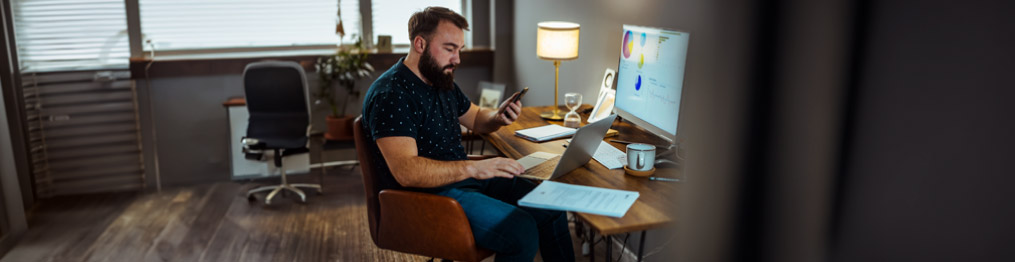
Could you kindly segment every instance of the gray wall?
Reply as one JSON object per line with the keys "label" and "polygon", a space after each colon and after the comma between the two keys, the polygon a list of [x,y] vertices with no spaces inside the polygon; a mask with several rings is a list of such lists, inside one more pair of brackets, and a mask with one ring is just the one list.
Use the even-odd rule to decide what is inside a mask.
{"label": "gray wall", "polygon": [[598,94],[605,68],[617,69],[620,52],[622,24],[628,24],[676,29],[691,33],[685,87],[689,89],[702,86],[706,81],[700,64],[709,57],[702,55],[708,51],[709,43],[703,41],[711,32],[702,29],[707,26],[706,14],[701,12],[708,1],[688,0],[671,1],[651,0],[627,1],[607,1],[603,0],[587,1],[570,0],[566,1],[515,1],[513,28],[514,69],[517,75],[515,88],[530,87],[531,94],[522,99],[525,105],[553,105],[554,67],[552,61],[542,60],[535,55],[537,23],[541,21],[569,21],[581,24],[578,60],[563,61],[560,67],[559,96],[562,104],[564,94],[568,92],[578,92],[583,94],[583,103],[592,104]]}

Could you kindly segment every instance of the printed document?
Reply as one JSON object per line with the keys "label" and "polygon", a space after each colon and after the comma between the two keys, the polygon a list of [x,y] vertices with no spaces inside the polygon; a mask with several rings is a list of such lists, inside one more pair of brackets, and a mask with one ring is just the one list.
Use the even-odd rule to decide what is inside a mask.
{"label": "printed document", "polygon": [[518,205],[527,207],[556,210],[580,212],[615,217],[623,217],[639,196],[639,192],[575,185],[550,181],[544,181],[524,197],[518,201]]}

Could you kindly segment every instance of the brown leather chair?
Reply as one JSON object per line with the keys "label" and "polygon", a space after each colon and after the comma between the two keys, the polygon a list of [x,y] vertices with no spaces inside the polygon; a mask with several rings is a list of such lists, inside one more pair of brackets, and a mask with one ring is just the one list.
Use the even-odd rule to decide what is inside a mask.
{"label": "brown leather chair", "polygon": [[392,177],[380,177],[374,167],[374,152],[379,152],[375,142],[367,138],[365,134],[366,130],[361,121],[361,117],[356,117],[354,124],[355,144],[362,171],[366,195],[370,233],[375,244],[380,248],[438,258],[462,261],[479,261],[493,255],[492,251],[481,248],[476,245],[469,223],[461,206],[452,198],[436,195],[397,189],[397,184]]}

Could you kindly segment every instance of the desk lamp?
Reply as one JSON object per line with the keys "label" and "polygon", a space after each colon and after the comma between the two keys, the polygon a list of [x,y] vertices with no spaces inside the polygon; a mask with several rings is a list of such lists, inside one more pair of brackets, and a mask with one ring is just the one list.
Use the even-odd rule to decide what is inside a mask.
{"label": "desk lamp", "polygon": [[558,91],[559,75],[559,68],[561,61],[578,59],[579,35],[580,24],[569,22],[549,21],[538,23],[537,38],[537,55],[540,59],[553,61],[555,69],[555,79],[554,106],[552,111],[543,113],[540,116],[545,119],[556,120],[562,120],[564,116],[559,109]]}

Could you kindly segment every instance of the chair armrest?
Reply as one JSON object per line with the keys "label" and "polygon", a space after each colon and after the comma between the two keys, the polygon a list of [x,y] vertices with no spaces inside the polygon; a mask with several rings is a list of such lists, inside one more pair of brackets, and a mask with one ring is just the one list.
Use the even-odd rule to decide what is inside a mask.
{"label": "chair armrest", "polygon": [[476,249],[475,241],[468,221],[463,210],[456,200],[452,198],[438,195],[400,190],[387,189],[380,191],[379,196],[380,216],[378,245],[383,248],[441,258],[459,260],[472,260],[472,253],[463,253],[462,250],[469,250]]}

